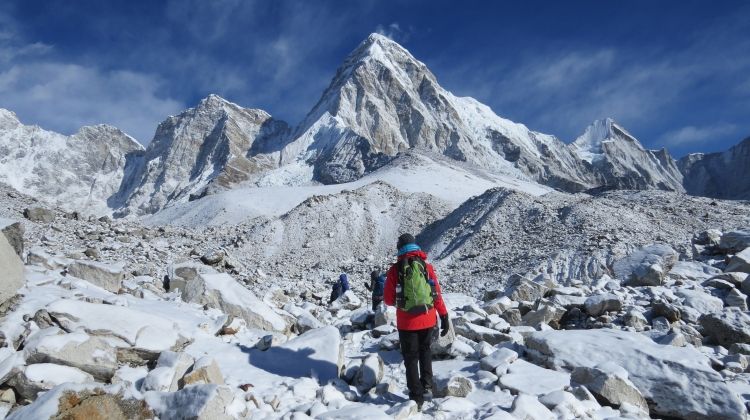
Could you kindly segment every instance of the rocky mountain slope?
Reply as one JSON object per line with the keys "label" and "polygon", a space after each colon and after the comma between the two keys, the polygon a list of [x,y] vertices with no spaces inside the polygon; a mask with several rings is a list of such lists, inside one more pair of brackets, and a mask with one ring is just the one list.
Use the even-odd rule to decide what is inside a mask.
{"label": "rocky mountain slope", "polygon": [[[134,220],[88,219],[55,208],[39,208],[39,202],[0,184],[0,217],[19,221],[0,231],[0,237],[23,237],[22,260],[0,259],[0,264],[25,265],[24,281],[0,307],[0,416],[15,420],[46,418],[179,418],[222,419],[245,418],[498,418],[591,419],[616,418],[745,419],[750,401],[750,320],[747,295],[750,291],[750,230],[725,229],[688,232],[691,227],[750,226],[742,203],[697,199],[674,193],[638,192],[567,196],[546,203],[518,192],[494,190],[469,202],[472,210],[492,201],[509,215],[454,214],[464,231],[434,236],[434,255],[465,253],[471,244],[484,246],[489,258],[501,237],[490,237],[485,226],[505,227],[520,244],[544,258],[542,225],[586,232],[585,224],[616,228],[611,238],[592,238],[582,251],[592,253],[610,248],[627,250],[614,259],[610,271],[589,281],[557,282],[558,277],[533,270],[476,288],[469,294],[449,293],[471,280],[438,268],[451,321],[448,335],[433,342],[434,395],[418,413],[415,403],[408,401],[393,309],[371,310],[362,279],[386,250],[396,231],[430,222],[407,210],[428,205],[439,207],[427,194],[405,196],[386,184],[372,184],[359,190],[312,198],[270,225],[258,224],[261,237],[241,226],[193,227],[147,227]],[[352,290],[329,306],[326,278],[345,266],[353,272]],[[526,255],[495,260],[497,277],[525,263]],[[495,221],[512,221],[519,213],[540,218],[519,226]],[[319,242],[301,251],[285,245],[308,240]],[[570,235],[568,241],[551,240],[555,248],[576,247]],[[679,218],[687,220],[685,229],[667,237]],[[426,239],[442,225],[439,221],[419,236]],[[18,252],[0,240],[0,255]],[[355,256],[370,253],[374,258],[346,259],[349,246]],[[296,262],[318,258],[319,265],[300,267]],[[460,264],[469,266],[480,257],[467,254]],[[371,222],[386,227],[382,232],[366,228]],[[673,202],[692,211],[669,209]],[[638,232],[617,228],[620,221]],[[331,246],[331,255],[317,254]],[[713,207],[717,216],[703,213]],[[642,230],[637,221],[648,220]]]}
{"label": "rocky mountain slope", "polygon": [[611,189],[657,189],[671,191],[684,192],[683,184],[683,176],[678,168],[677,163],[664,148],[658,151],[646,150],[639,141],[611,119],[597,120],[587,128],[585,132],[570,145],[581,160],[588,164],[586,168],[591,171],[595,180],[594,185]]}
{"label": "rocky mountain slope", "polygon": [[678,165],[685,177],[685,188],[689,194],[718,198],[750,200],[750,137],[724,152],[705,154],[691,154],[679,160]]}
{"label": "rocky mountain slope", "polygon": [[191,200],[205,195],[212,189],[226,189],[248,180],[253,175],[278,165],[278,157],[273,156],[279,149],[288,128],[285,123],[274,119],[262,110],[243,108],[212,94],[203,100],[195,107],[169,118],[160,124],[153,139],[136,169],[124,182],[118,193],[118,201],[112,208],[123,208],[120,214],[125,215],[132,211],[136,214],[153,213],[171,202]]}
{"label": "rocky mountain slope", "polygon": [[143,147],[132,138],[116,128],[105,125],[83,127],[73,136],[66,136],[33,126],[23,125],[12,112],[0,108],[0,180],[25,193],[40,197],[48,202],[66,209],[96,214],[106,213],[117,204],[109,200],[121,187],[128,174],[137,164],[143,154]]}

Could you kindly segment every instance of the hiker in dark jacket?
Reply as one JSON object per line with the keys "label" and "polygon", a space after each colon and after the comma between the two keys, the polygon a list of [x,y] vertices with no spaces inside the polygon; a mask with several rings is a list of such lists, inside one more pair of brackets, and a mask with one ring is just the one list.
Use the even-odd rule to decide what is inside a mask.
{"label": "hiker in dark jacket", "polygon": [[441,321],[441,337],[449,332],[449,322],[447,309],[443,301],[440,286],[432,265],[426,262],[427,256],[415,242],[414,236],[404,233],[398,238],[397,247],[398,251],[396,263],[392,265],[388,271],[384,291],[384,301],[386,305],[397,306],[397,326],[401,349],[404,360],[409,398],[416,402],[420,410],[425,399],[432,399],[432,380],[431,339],[437,323],[438,313]]}
{"label": "hiker in dark jacket", "polygon": [[343,272],[339,277],[339,278],[334,284],[332,288],[331,296],[330,297],[329,304],[333,302],[350,289],[348,280],[348,276]]}
{"label": "hiker in dark jacket", "polygon": [[366,288],[372,293],[372,309],[374,312],[383,300],[384,289],[386,278],[385,274],[380,273],[380,272],[376,270],[371,272],[371,278],[370,284],[366,284]]}

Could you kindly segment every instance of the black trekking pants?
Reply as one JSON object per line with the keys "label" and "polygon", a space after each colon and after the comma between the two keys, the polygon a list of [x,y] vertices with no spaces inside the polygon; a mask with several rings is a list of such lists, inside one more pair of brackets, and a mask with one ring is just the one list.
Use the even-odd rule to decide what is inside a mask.
{"label": "black trekking pants", "polygon": [[431,340],[434,327],[426,329],[413,331],[399,330],[399,338],[406,371],[407,386],[409,391],[409,398],[419,403],[424,402],[423,392],[427,389],[432,389],[432,381],[433,377],[431,353]]}

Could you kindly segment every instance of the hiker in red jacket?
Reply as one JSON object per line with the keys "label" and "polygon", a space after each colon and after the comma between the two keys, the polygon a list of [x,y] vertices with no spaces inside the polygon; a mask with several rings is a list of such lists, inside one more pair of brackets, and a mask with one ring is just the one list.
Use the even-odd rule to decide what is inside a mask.
{"label": "hiker in red jacket", "polygon": [[384,304],[397,307],[397,324],[402,355],[404,360],[409,398],[416,402],[420,410],[425,399],[432,399],[432,371],[431,348],[432,335],[437,323],[437,314],[440,315],[442,336],[446,335],[449,329],[448,313],[442,298],[440,286],[432,265],[426,262],[427,256],[415,242],[415,238],[409,234],[403,234],[397,239],[398,260],[388,271],[384,291]]}

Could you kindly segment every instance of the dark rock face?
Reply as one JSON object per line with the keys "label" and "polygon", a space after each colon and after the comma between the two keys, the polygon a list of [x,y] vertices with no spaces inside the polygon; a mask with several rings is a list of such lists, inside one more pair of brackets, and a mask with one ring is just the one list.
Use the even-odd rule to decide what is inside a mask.
{"label": "dark rock face", "polygon": [[704,196],[721,199],[731,199],[750,200],[750,138],[747,138],[725,152],[705,154],[695,154],[689,155],[679,160],[678,165],[684,176],[684,185],[687,192],[692,195]]}

